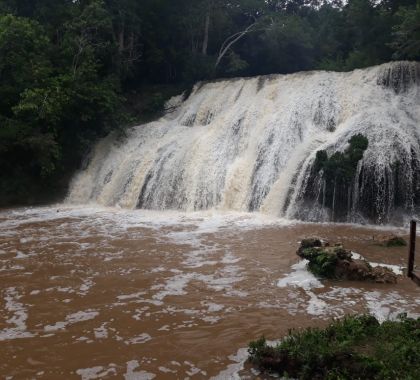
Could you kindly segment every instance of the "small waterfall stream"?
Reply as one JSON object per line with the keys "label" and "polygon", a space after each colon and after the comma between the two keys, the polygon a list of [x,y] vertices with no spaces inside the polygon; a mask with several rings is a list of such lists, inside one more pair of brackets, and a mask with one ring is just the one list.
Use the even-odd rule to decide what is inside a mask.
{"label": "small waterfall stream", "polygon": [[[188,99],[171,99],[171,112],[155,122],[131,128],[124,139],[110,135],[98,143],[92,152],[86,165],[73,179],[67,201],[73,204],[97,203],[102,205],[162,210],[169,209],[189,211],[217,208],[222,210],[258,211],[284,217],[313,221],[331,221],[387,223],[399,223],[420,212],[420,62],[395,62],[346,73],[313,71],[294,74],[233,79],[197,84]],[[370,144],[357,165],[356,173],[350,186],[333,188],[334,201],[329,203],[324,175],[314,171],[316,152],[324,149],[330,157],[335,152],[343,152],[348,146],[349,139],[356,134],[364,135]]]}

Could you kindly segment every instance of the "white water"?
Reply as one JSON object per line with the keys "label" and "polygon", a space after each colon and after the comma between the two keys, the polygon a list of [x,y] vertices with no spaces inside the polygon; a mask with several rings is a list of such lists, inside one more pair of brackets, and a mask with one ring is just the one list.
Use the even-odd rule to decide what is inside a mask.
{"label": "white water", "polygon": [[[389,222],[398,211],[408,217],[417,212],[420,204],[420,181],[418,174],[420,151],[420,63],[397,62],[348,73],[315,72],[226,80],[196,85],[187,100],[172,99],[175,110],[157,121],[130,129],[126,138],[122,139],[110,136],[99,142],[92,153],[86,166],[73,180],[67,201],[72,204],[96,204],[126,208],[169,209],[188,211],[211,209],[243,211],[257,211],[283,217],[326,221],[332,219],[331,212],[316,201],[304,202],[310,172],[317,150],[326,149],[329,154],[345,149],[351,136],[360,133],[368,138],[369,146],[359,164],[357,176],[354,181],[352,203],[349,208],[347,221],[362,221]],[[363,202],[367,196],[377,215],[370,217],[363,214]],[[398,161],[400,166],[397,178],[392,169]],[[322,177],[317,183],[322,188]],[[398,195],[402,187],[405,194]],[[402,198],[396,202],[396,194]]]}

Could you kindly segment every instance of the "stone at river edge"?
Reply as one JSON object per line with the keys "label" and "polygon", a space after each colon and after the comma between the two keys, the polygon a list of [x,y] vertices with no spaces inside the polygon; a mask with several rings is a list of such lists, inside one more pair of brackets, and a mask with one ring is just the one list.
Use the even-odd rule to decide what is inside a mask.
{"label": "stone at river edge", "polygon": [[384,267],[372,267],[369,262],[363,259],[353,259],[351,251],[345,249],[340,245],[332,246],[328,243],[315,238],[316,239],[303,239],[297,252],[300,257],[309,261],[308,268],[314,274],[325,278],[334,279],[352,280],[357,281],[368,281],[380,283],[390,283],[395,284],[397,281],[397,276],[391,269]]}
{"label": "stone at river edge", "polygon": [[393,236],[384,241],[384,245],[387,247],[400,247],[407,246],[407,242],[401,237],[395,236]]}

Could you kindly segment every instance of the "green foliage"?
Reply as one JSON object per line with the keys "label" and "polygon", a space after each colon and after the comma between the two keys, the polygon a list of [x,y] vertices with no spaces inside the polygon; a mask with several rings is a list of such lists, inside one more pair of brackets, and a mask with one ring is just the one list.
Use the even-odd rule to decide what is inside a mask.
{"label": "green foliage", "polygon": [[[48,34],[46,29],[36,21],[8,14],[0,17],[0,53],[2,57],[0,64],[0,165],[2,169],[0,181],[2,202],[22,202],[27,198],[25,190],[33,188],[32,183],[36,181],[35,188],[50,187],[63,165],[75,165],[93,139],[116,127],[121,121],[119,110],[118,80],[106,67],[103,57],[109,55],[112,49],[108,40],[112,30],[110,21],[101,2],[95,1],[80,9],[80,13],[62,27],[59,44]],[[9,194],[11,188],[13,193]]]}
{"label": "green foliage", "polygon": [[336,255],[324,251],[320,252],[316,256],[312,257],[308,265],[308,269],[313,273],[318,276],[329,278],[334,278],[335,269],[337,261],[338,260]]}
{"label": "green foliage", "polygon": [[270,347],[266,345],[266,340],[264,336],[262,336],[257,340],[249,343],[248,352],[252,361],[256,363],[258,363],[261,359],[267,355],[267,351],[270,351]]}
{"label": "green foliage", "polygon": [[325,150],[321,150],[316,152],[316,157],[314,165],[314,169],[317,173],[318,172],[326,166],[328,161],[328,155],[326,151]]}
{"label": "green foliage", "polygon": [[48,78],[52,70],[52,64],[48,56],[49,47],[49,42],[44,30],[41,25],[34,21],[15,17],[11,15],[0,16],[0,78],[1,82],[0,91],[0,110],[2,115],[11,116],[12,112],[11,107],[18,102],[21,92],[31,86],[42,85]]}
{"label": "green foliage", "polygon": [[249,361],[262,370],[276,371],[280,376],[286,375],[300,379],[379,379],[383,380],[400,379],[417,379],[420,375],[420,365],[417,358],[420,353],[420,319],[411,319],[402,314],[397,321],[386,321],[381,324],[372,316],[365,315],[361,316],[348,316],[341,320],[336,320],[324,329],[308,329],[301,331],[293,331],[278,345],[274,348],[268,347],[264,338],[249,344]]}
{"label": "green foliage", "polygon": [[357,167],[358,162],[362,159],[364,152],[368,146],[368,142],[367,138],[359,134],[351,137],[349,141],[349,147],[343,152],[335,152],[329,159],[326,151],[318,151],[316,155],[314,166],[314,170],[317,171],[323,170],[328,185],[333,185],[333,182],[340,181],[346,183],[351,183],[354,177]]}
{"label": "green foliage", "polygon": [[393,28],[393,39],[390,45],[394,50],[393,58],[398,59],[420,59],[420,1],[417,1],[417,5],[410,7],[401,7],[396,14],[398,22]]}
{"label": "green foliage", "polygon": [[343,216],[351,203],[352,187],[354,184],[359,161],[363,158],[363,155],[368,146],[368,141],[365,136],[358,134],[349,139],[347,148],[342,152],[338,151],[329,156],[325,150],[321,150],[317,152],[312,168],[311,181],[313,181],[317,178],[321,178],[324,182],[324,184],[321,197],[317,198],[318,202],[322,202],[322,207],[328,207],[332,212],[331,216],[334,221],[338,215],[338,220]]}
{"label": "green foliage", "polygon": [[[327,250],[320,247],[311,247],[307,248],[299,249],[299,256],[309,261],[308,265],[308,269],[314,274],[321,277],[330,278],[330,279],[335,278],[335,271],[337,262],[340,256],[341,259],[343,255],[340,248],[336,248],[333,250]],[[348,251],[343,250],[345,254]]]}
{"label": "green foliage", "polygon": [[263,53],[266,57],[264,73],[281,72],[287,73],[295,71],[308,69],[313,66],[313,55],[314,43],[312,38],[314,31],[308,20],[297,15],[281,15],[275,19],[273,23],[266,29],[261,38],[264,48]]}
{"label": "green foliage", "polygon": [[242,59],[239,55],[232,51],[226,58],[228,62],[227,61],[226,68],[226,73],[234,75],[238,74],[239,75],[247,69],[249,65],[246,61]]}

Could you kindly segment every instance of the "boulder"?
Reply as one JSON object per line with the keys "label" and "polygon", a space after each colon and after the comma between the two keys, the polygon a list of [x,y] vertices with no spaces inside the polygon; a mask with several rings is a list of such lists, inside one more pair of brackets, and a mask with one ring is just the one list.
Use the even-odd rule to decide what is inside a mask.
{"label": "boulder", "polygon": [[392,236],[383,242],[383,244],[387,247],[398,247],[407,246],[407,244],[405,240],[401,237],[397,236]]}
{"label": "boulder", "polygon": [[309,261],[308,268],[314,274],[325,278],[358,281],[367,281],[381,283],[397,283],[397,276],[393,271],[388,268],[379,266],[374,268],[365,259],[353,259],[351,251],[344,249],[341,244],[331,244],[327,242],[323,242],[319,239],[303,239],[297,253],[298,256]]}
{"label": "boulder", "polygon": [[297,252],[298,255],[301,255],[305,249],[315,248],[319,248],[323,246],[322,242],[320,239],[316,238],[310,238],[306,239],[303,239],[300,244],[299,248]]}
{"label": "boulder", "polygon": [[378,266],[372,269],[374,281],[378,283],[389,283],[393,284],[397,283],[397,275],[391,270],[388,268]]}

